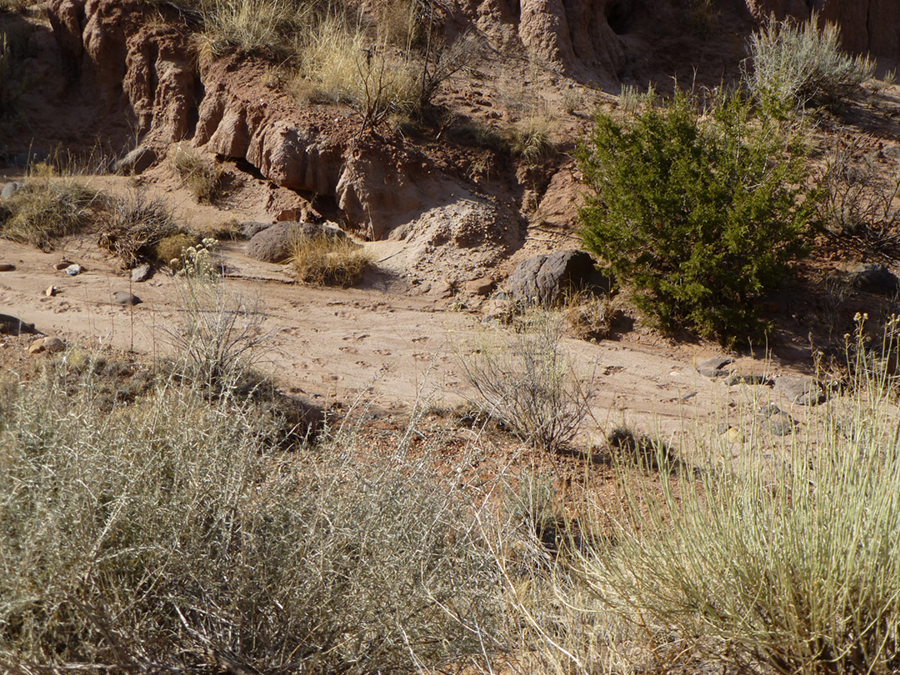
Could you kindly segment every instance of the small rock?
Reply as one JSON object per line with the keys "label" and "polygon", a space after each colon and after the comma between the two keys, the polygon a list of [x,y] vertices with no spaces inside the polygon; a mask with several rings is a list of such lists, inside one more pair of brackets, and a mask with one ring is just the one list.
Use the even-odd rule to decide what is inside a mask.
{"label": "small rock", "polygon": [[764,424],[771,434],[778,436],[784,436],[792,432],[796,426],[795,420],[787,413],[774,404],[769,404],[759,409],[759,418]]}
{"label": "small rock", "polygon": [[66,270],[69,266],[73,265],[72,261],[67,260],[63,259],[55,264],[54,267],[55,270],[60,271]]}
{"label": "small rock", "polygon": [[726,377],[730,375],[731,371],[723,368],[733,363],[735,359],[719,356],[715,356],[707,359],[696,364],[696,369],[702,376],[714,379],[721,377]]}
{"label": "small rock", "polygon": [[14,271],[16,269],[14,264],[6,263],[0,263],[0,272],[10,271]]}
{"label": "small rock", "polygon": [[158,152],[152,148],[144,146],[139,146],[127,154],[113,165],[113,169],[115,173],[122,174],[138,175],[147,169],[158,159]]}
{"label": "small rock", "polygon": [[825,401],[827,397],[826,393],[819,383],[808,377],[794,376],[782,376],[775,378],[774,383],[775,389],[779,391],[795,404],[807,406],[812,406],[817,405]]}
{"label": "small rock", "polygon": [[888,294],[896,292],[900,287],[900,280],[889,270],[884,265],[872,263],[870,264],[861,264],[850,270],[848,279],[853,286],[863,291],[878,294]]}
{"label": "small rock", "polygon": [[745,443],[745,438],[742,432],[738,429],[733,427],[729,427],[722,435],[725,440],[730,443]]}
{"label": "small rock", "polygon": [[774,416],[766,421],[766,425],[770,433],[777,436],[784,436],[793,432],[796,426],[796,424],[792,417],[786,413],[781,413],[778,415]]}
{"label": "small rock", "polygon": [[437,296],[437,298],[442,299],[450,298],[453,294],[453,287],[451,284],[444,282],[434,284],[431,290],[431,294]]}
{"label": "small rock", "polygon": [[466,292],[472,295],[485,296],[490,293],[494,286],[494,280],[488,276],[484,277],[467,282],[465,286]]}
{"label": "small rock", "polygon": [[58,291],[57,287],[51,285],[44,292],[45,296],[50,297],[54,297]]}
{"label": "small rock", "polygon": [[140,283],[145,281],[151,277],[153,271],[150,265],[145,263],[140,265],[132,270],[131,275],[131,281],[135,283]]}
{"label": "small rock", "polygon": [[118,291],[113,294],[113,296],[115,303],[127,306],[139,304],[143,301],[142,300],[128,291]]}
{"label": "small rock", "polygon": [[4,200],[12,198],[17,192],[23,188],[25,184],[22,182],[15,181],[6,184],[0,192],[0,197]]}
{"label": "small rock", "polygon": [[72,264],[65,268],[66,274],[70,276],[76,276],[80,274],[83,270],[81,266],[77,264]]}
{"label": "small rock", "polygon": [[60,338],[53,336],[47,336],[49,337],[40,338],[34,341],[29,347],[29,353],[34,354],[45,352],[53,353],[63,351],[65,348],[65,344]]}

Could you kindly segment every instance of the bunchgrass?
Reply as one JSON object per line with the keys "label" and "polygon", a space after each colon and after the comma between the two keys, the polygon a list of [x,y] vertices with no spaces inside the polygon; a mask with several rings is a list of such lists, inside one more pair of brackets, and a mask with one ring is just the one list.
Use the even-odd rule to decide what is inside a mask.
{"label": "bunchgrass", "polygon": [[3,203],[10,213],[0,224],[0,236],[15,242],[30,244],[46,251],[52,250],[54,241],[62,237],[85,231],[93,224],[98,212],[104,205],[105,200],[99,192],[70,177],[36,176],[27,179],[23,187],[10,199]]}
{"label": "bunchgrass", "polygon": [[364,248],[347,237],[338,237],[327,234],[309,236],[302,236],[292,243],[292,255],[289,263],[295,270],[299,279],[304,282],[321,285],[332,285],[348,287],[358,283],[371,262],[371,258]]}
{"label": "bunchgrass", "polygon": [[[132,268],[143,262],[156,262],[159,257],[160,248],[174,237],[179,238],[186,237],[193,243],[196,239],[184,233],[168,203],[160,197],[150,197],[142,190],[134,189],[124,196],[108,200],[104,216],[104,229],[100,238],[100,245],[120,258],[125,268]],[[160,262],[167,265],[172,258],[161,258]],[[172,255],[171,247],[163,251],[163,255]],[[180,251],[172,257],[180,257]]]}
{"label": "bunchgrass", "polygon": [[583,557],[583,576],[609,610],[681,645],[685,652],[732,667],[788,673],[888,673],[900,668],[900,542],[895,525],[900,515],[900,448],[896,434],[897,414],[889,379],[866,372],[852,393],[829,402],[829,409],[804,420],[807,429],[771,443],[767,452],[753,446],[762,442],[764,430],[754,423],[740,430],[744,443],[736,447],[711,431],[701,442],[693,465],[650,476],[623,472],[622,500],[611,510],[608,503],[598,512],[617,513],[617,546],[593,550]]}
{"label": "bunchgrass", "polygon": [[222,168],[214,162],[204,157],[196,150],[184,144],[179,144],[173,149],[171,157],[171,164],[177,175],[182,182],[192,193],[199,203],[213,203],[221,195],[223,175]]}

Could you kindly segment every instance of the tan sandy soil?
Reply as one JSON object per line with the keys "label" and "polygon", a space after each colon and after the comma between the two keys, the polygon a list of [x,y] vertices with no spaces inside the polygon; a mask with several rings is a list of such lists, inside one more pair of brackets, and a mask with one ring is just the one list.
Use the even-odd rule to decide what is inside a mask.
{"label": "tan sandy soil", "polygon": [[[508,329],[486,327],[479,313],[453,310],[452,301],[429,293],[418,294],[405,283],[377,270],[368,275],[361,287],[346,290],[314,287],[295,283],[288,267],[257,262],[243,255],[244,242],[223,242],[220,251],[227,274],[224,287],[249,299],[259,298],[265,315],[261,330],[271,337],[262,367],[284,388],[322,402],[352,402],[361,394],[387,410],[404,410],[417,401],[454,405],[473,395],[458,361],[472,353],[486,336],[511,342],[515,336]],[[178,326],[181,307],[178,278],[161,271],[145,283],[132,284],[118,261],[99,249],[92,234],[61,241],[51,254],[0,239],[0,262],[12,262],[16,270],[0,273],[0,311],[35,324],[37,330],[85,346],[117,348],[148,355],[164,355],[172,349],[165,329]],[[712,345],[672,344],[646,331],[633,331],[617,339],[594,344],[574,339],[564,340],[578,378],[593,383],[592,418],[585,427],[583,441],[595,440],[620,423],[675,440],[682,427],[707,418],[714,410],[728,411],[728,404],[754,393],[779,399],[768,387],[730,387],[701,376],[692,364],[720,352]],[[791,368],[790,364],[743,357],[736,363],[740,372],[777,374]],[[113,303],[114,292],[129,289],[144,302],[128,308]],[[62,258],[81,264],[86,270],[73,278],[53,267]],[[370,244],[375,260],[383,256],[391,243]],[[28,343],[3,336],[9,348],[24,351]],[[43,294],[50,285],[59,290],[52,298]],[[174,190],[176,201],[185,196]]]}

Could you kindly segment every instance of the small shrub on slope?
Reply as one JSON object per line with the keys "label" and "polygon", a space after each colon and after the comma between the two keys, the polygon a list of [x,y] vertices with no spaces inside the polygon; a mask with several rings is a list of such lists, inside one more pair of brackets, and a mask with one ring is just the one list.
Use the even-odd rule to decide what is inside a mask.
{"label": "small shrub on slope", "polygon": [[809,20],[801,23],[771,20],[751,36],[749,44],[753,66],[745,76],[749,88],[764,106],[772,110],[783,111],[805,107],[808,103],[819,104],[832,102],[848,96],[858,86],[873,76],[875,65],[868,57],[846,55],[841,48],[840,28],[828,21],[821,28],[818,15],[814,12]]}

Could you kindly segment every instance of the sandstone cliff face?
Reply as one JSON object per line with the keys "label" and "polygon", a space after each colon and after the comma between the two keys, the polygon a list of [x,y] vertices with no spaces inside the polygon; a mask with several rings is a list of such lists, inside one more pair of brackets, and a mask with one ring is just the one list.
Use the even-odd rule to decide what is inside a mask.
{"label": "sandstone cliff face", "polygon": [[794,17],[800,19],[808,19],[812,11],[818,12],[822,21],[828,21],[840,24],[844,47],[849,51],[891,58],[900,58],[900,2],[896,0],[747,0],[748,7],[759,20],[773,13],[777,18]]}
{"label": "sandstone cliff face", "polygon": [[475,24],[481,34],[486,35],[499,49],[522,48],[527,55],[560,72],[584,81],[611,84],[618,82],[618,77],[625,63],[625,53],[619,37],[610,26],[609,17],[614,10],[620,11],[623,4],[630,6],[633,0],[484,0],[476,5],[463,5],[458,10]]}
{"label": "sandstone cliff face", "polygon": [[126,103],[136,118],[136,131],[155,143],[164,144],[186,138],[191,132],[195,90],[198,84],[187,39],[174,26],[150,25],[146,20],[147,5],[138,0],[51,0],[49,7],[50,20],[61,54],[64,72],[70,80],[100,99],[109,110]]}
{"label": "sandstone cliff face", "polygon": [[[409,145],[356,139],[359,120],[345,109],[300,106],[290,97],[266,86],[267,66],[243,55],[217,59],[197,56],[173,9],[170,23],[151,19],[149,12],[170,11],[164,6],[151,7],[143,0],[50,0],[49,9],[54,33],[71,86],[132,120],[142,144],[158,148],[185,139],[218,155],[247,161],[278,186],[331,198],[340,209],[347,225],[361,230],[371,238],[380,240],[449,196],[480,189],[457,178],[451,166],[439,168]],[[473,24],[498,50],[511,49],[563,74],[618,90],[618,77],[624,67],[630,18],[639,14],[643,32],[651,35],[653,12],[661,8],[672,13],[672,0],[459,0],[442,17],[462,30]],[[739,8],[745,3],[758,18],[769,15],[807,17],[812,8],[820,9],[823,19],[840,22],[848,48],[900,57],[900,0],[733,0]]]}

